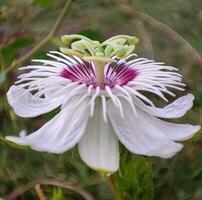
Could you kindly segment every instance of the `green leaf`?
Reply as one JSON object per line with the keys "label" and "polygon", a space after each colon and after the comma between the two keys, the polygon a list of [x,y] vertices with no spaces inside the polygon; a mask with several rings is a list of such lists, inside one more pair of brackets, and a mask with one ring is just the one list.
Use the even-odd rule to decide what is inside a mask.
{"label": "green leaf", "polygon": [[61,188],[53,188],[53,195],[51,199],[52,200],[64,200],[64,197],[63,192]]}
{"label": "green leaf", "polygon": [[52,5],[54,1],[55,0],[35,0],[35,3],[39,5],[44,7],[48,7]]}
{"label": "green leaf", "polygon": [[2,51],[3,57],[5,61],[6,66],[7,65],[11,64],[11,63],[14,59],[16,55],[20,50],[33,44],[34,44],[35,40],[33,37],[26,37],[22,38],[19,38],[15,40],[15,41],[8,45],[3,48]]}
{"label": "green leaf", "polygon": [[125,150],[123,151],[121,155],[121,161],[120,166],[121,174],[117,174],[118,189],[126,194],[130,200],[152,200],[153,198],[153,182],[152,167],[151,163],[148,158],[146,158],[142,156],[133,155],[127,151]]}
{"label": "green leaf", "polygon": [[[6,96],[2,95],[1,97],[0,95],[0,112],[8,107],[8,104]],[[1,83],[0,82],[0,84],[1,84]]]}
{"label": "green leaf", "polygon": [[195,90],[193,93],[195,97],[195,106],[199,107],[202,106],[202,86],[199,86],[199,87],[196,92]]}

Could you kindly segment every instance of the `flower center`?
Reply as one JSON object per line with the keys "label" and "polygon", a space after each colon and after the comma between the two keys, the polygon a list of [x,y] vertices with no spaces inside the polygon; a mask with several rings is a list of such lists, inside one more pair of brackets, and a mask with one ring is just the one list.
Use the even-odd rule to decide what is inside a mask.
{"label": "flower center", "polygon": [[74,82],[78,82],[87,86],[93,85],[94,89],[95,88],[99,85],[100,89],[105,89],[105,86],[110,86],[108,87],[112,88],[116,85],[118,85],[122,86],[135,79],[135,78],[138,74],[137,70],[127,65],[127,63],[123,62],[109,62],[105,60],[93,59],[89,61],[84,63],[85,62],[79,62],[79,63],[67,68],[63,69],[60,75],[61,76],[70,80]]}

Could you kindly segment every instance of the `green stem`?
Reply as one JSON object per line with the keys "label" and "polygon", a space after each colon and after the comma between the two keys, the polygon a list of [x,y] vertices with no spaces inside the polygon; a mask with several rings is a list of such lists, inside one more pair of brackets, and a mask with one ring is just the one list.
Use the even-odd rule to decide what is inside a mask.
{"label": "green stem", "polygon": [[69,7],[72,2],[72,0],[68,0],[65,5],[62,11],[56,21],[55,24],[47,36],[41,41],[30,51],[22,57],[17,60],[12,62],[12,63],[4,72],[5,74],[9,73],[9,72],[20,64],[21,64],[32,57],[33,54],[35,53],[50,41],[52,37],[53,37],[60,26]]}
{"label": "green stem", "polygon": [[0,46],[0,63],[1,67],[0,68],[0,72],[3,72],[4,68],[5,70],[5,65],[4,58],[2,53],[2,49]]}
{"label": "green stem", "polygon": [[126,200],[122,191],[119,190],[119,188],[117,188],[117,184],[115,178],[113,174],[108,175],[106,176],[107,180],[107,182],[109,185],[109,186],[111,189],[116,198],[116,200]]}

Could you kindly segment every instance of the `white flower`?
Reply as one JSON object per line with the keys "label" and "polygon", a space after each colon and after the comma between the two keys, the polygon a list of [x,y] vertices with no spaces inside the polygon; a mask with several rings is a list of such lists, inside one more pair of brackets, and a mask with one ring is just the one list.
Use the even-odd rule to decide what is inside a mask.
{"label": "white flower", "polygon": [[176,68],[163,65],[164,63],[157,62],[143,58],[136,58],[133,54],[124,59],[119,60],[114,58],[113,62],[102,65],[97,60],[83,61],[79,58],[75,56],[71,57],[59,52],[54,51],[47,55],[55,60],[32,60],[42,64],[23,67],[21,69],[30,71],[21,75],[15,85],[11,86],[7,94],[9,103],[13,108],[16,114],[22,117],[35,117],[51,111],[58,107],[60,111],[56,116],[35,132],[29,135],[22,134],[21,137],[7,136],[6,139],[21,145],[28,145],[33,149],[39,151],[61,154],[78,144],[79,153],[83,161],[89,166],[94,169],[110,172],[115,172],[119,167],[119,141],[132,153],[149,156],[155,156],[163,158],[169,158],[173,156],[182,149],[183,145],[176,142],[186,140],[192,137],[201,127],[187,124],[176,124],[164,121],[158,118],[165,118],[165,119],[182,117],[192,106],[194,98],[192,94],[188,94],[174,101],[174,102],[163,108],[156,107],[141,91],[145,91],[155,94],[166,101],[164,94],[175,96],[175,94],[168,89],[184,90],[181,81],[181,75],[176,72]]}

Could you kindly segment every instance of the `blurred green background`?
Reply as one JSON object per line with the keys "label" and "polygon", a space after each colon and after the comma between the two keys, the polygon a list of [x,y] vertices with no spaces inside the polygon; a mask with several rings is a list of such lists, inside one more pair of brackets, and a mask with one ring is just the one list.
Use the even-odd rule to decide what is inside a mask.
{"label": "blurred green background", "polygon": [[[44,58],[47,51],[57,49],[60,45],[59,37],[64,34],[79,33],[100,41],[117,34],[136,35],[140,40],[135,52],[140,56],[154,59],[158,61],[164,61],[169,65],[177,66],[184,77],[184,81],[187,85],[186,92],[191,91],[196,97],[195,104],[192,110],[182,119],[177,120],[177,122],[189,122],[195,124],[201,124],[202,120],[202,60],[200,56],[202,52],[202,0],[172,0],[168,1],[154,0],[77,0],[72,3],[56,35],[42,48],[32,56],[36,58]],[[95,200],[114,200],[113,194],[103,178],[83,164],[78,155],[76,148],[62,155],[57,155],[35,152],[29,149],[21,149],[10,145],[1,138],[0,143],[0,198],[13,199],[12,195],[16,195],[20,199],[32,200],[38,199],[34,187],[35,183],[39,181],[47,198],[53,200],[90,199],[89,193]],[[166,160],[154,158],[147,158],[129,154],[123,147],[121,153],[121,171],[116,175],[119,186],[126,194],[126,199],[133,200],[202,200],[202,137],[200,132],[193,138],[185,143],[184,149],[173,158]],[[66,1],[62,0],[0,0],[0,50],[1,70],[6,69],[14,60],[23,56],[42,40],[50,32]],[[16,116],[8,105],[5,94],[8,88],[15,81],[18,72],[12,69],[4,82],[0,83],[0,136],[3,138],[7,135],[16,135],[23,129],[30,131],[35,130],[55,115],[57,111],[32,119],[23,119]],[[72,189],[59,189],[55,183],[74,187]],[[78,193],[85,192],[83,197]],[[150,180],[153,175],[153,182]],[[185,94],[181,92],[179,96]]]}

